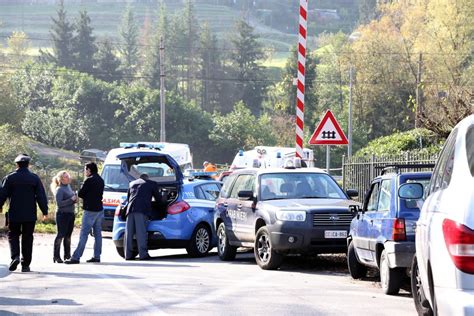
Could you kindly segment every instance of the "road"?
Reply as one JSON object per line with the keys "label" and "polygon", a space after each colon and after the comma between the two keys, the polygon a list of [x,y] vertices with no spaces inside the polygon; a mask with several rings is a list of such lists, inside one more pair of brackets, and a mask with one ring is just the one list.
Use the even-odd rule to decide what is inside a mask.
{"label": "road", "polygon": [[[106,314],[118,315],[129,314],[164,315],[168,314],[189,315],[195,314],[218,315],[365,315],[416,315],[411,295],[403,291],[399,296],[387,296],[382,293],[375,277],[355,281],[350,278],[345,267],[344,256],[322,256],[315,258],[292,257],[287,259],[279,271],[263,271],[255,263],[252,253],[239,253],[235,262],[221,262],[214,251],[208,257],[196,259],[188,258],[184,250],[157,250],[149,252],[154,259],[147,261],[125,261],[117,254],[110,238],[104,238],[102,260],[100,264],[84,263],[92,255],[92,239],[88,243],[80,265],[69,265],[52,263],[52,246],[54,235],[36,235],[31,273],[20,273],[21,268],[11,274],[7,269],[10,261],[8,244],[5,238],[0,239],[0,315],[31,314]],[[73,249],[77,240],[77,235],[73,235]]]}

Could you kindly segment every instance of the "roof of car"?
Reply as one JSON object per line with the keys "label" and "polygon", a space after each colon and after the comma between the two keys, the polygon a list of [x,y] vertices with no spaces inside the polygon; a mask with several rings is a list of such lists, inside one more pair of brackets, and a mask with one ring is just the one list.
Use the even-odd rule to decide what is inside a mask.
{"label": "roof of car", "polygon": [[127,153],[132,153],[136,152],[145,153],[160,153],[160,150],[155,149],[143,148],[114,148],[109,151],[106,158],[105,163],[106,164],[120,164],[120,159],[117,158],[118,155],[121,155]]}
{"label": "roof of car", "polygon": [[249,173],[247,172],[255,173],[259,175],[263,174],[278,173],[325,173],[326,175],[326,171],[322,169],[318,168],[247,168],[245,169],[240,169],[234,170],[232,174]]}
{"label": "roof of car", "polygon": [[405,178],[413,177],[414,178],[427,178],[429,179],[431,177],[432,173],[431,171],[421,171],[417,172],[398,172],[400,173],[395,172],[391,172],[380,175],[374,178],[374,180],[381,179],[387,179],[392,178],[398,176]]}

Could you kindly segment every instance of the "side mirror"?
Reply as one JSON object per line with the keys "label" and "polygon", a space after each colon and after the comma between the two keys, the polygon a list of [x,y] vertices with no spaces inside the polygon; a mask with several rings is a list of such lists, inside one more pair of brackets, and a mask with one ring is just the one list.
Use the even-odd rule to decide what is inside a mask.
{"label": "side mirror", "polygon": [[238,196],[240,200],[252,200],[254,195],[253,192],[254,191],[247,190],[243,190],[238,192]]}
{"label": "side mirror", "polygon": [[359,195],[357,190],[353,189],[348,189],[346,192],[346,193],[350,198],[357,197],[359,196],[357,195]]}
{"label": "side mirror", "polygon": [[354,217],[360,212],[362,211],[362,210],[359,205],[351,205],[350,204],[349,209],[351,213]]}
{"label": "side mirror", "polygon": [[419,183],[404,183],[399,187],[398,192],[398,196],[403,199],[410,199],[414,200],[423,198],[424,192],[423,185]]}

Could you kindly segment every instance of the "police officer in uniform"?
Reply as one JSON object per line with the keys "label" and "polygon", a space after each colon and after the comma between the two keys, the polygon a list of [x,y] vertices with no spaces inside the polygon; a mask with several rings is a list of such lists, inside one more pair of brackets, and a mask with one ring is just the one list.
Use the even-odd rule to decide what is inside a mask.
{"label": "police officer in uniform", "polygon": [[17,167],[16,171],[8,175],[3,179],[0,190],[0,212],[6,200],[9,200],[9,207],[8,214],[9,226],[8,238],[12,260],[9,267],[9,271],[15,271],[20,261],[20,234],[21,236],[21,258],[22,272],[30,272],[30,265],[32,258],[33,238],[33,234],[37,217],[37,211],[36,204],[38,204],[43,214],[43,220],[47,219],[48,209],[48,203],[44,187],[39,177],[28,170],[30,158],[27,154],[21,154],[14,159]]}

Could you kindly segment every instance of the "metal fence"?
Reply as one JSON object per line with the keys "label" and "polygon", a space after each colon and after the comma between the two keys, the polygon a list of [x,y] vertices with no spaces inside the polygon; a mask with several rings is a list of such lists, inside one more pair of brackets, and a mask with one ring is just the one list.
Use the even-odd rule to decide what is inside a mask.
{"label": "metal fence", "polygon": [[[369,157],[358,158],[352,157],[351,158],[343,157],[342,166],[342,184],[344,189],[356,189],[359,193],[358,201],[362,202],[366,193],[370,186],[372,180],[381,173],[383,166],[394,164],[431,164],[436,163],[437,155],[415,154],[405,153],[407,154],[388,156],[377,156],[373,155]],[[404,169],[404,171],[431,171],[431,168],[425,168],[414,168]]]}

